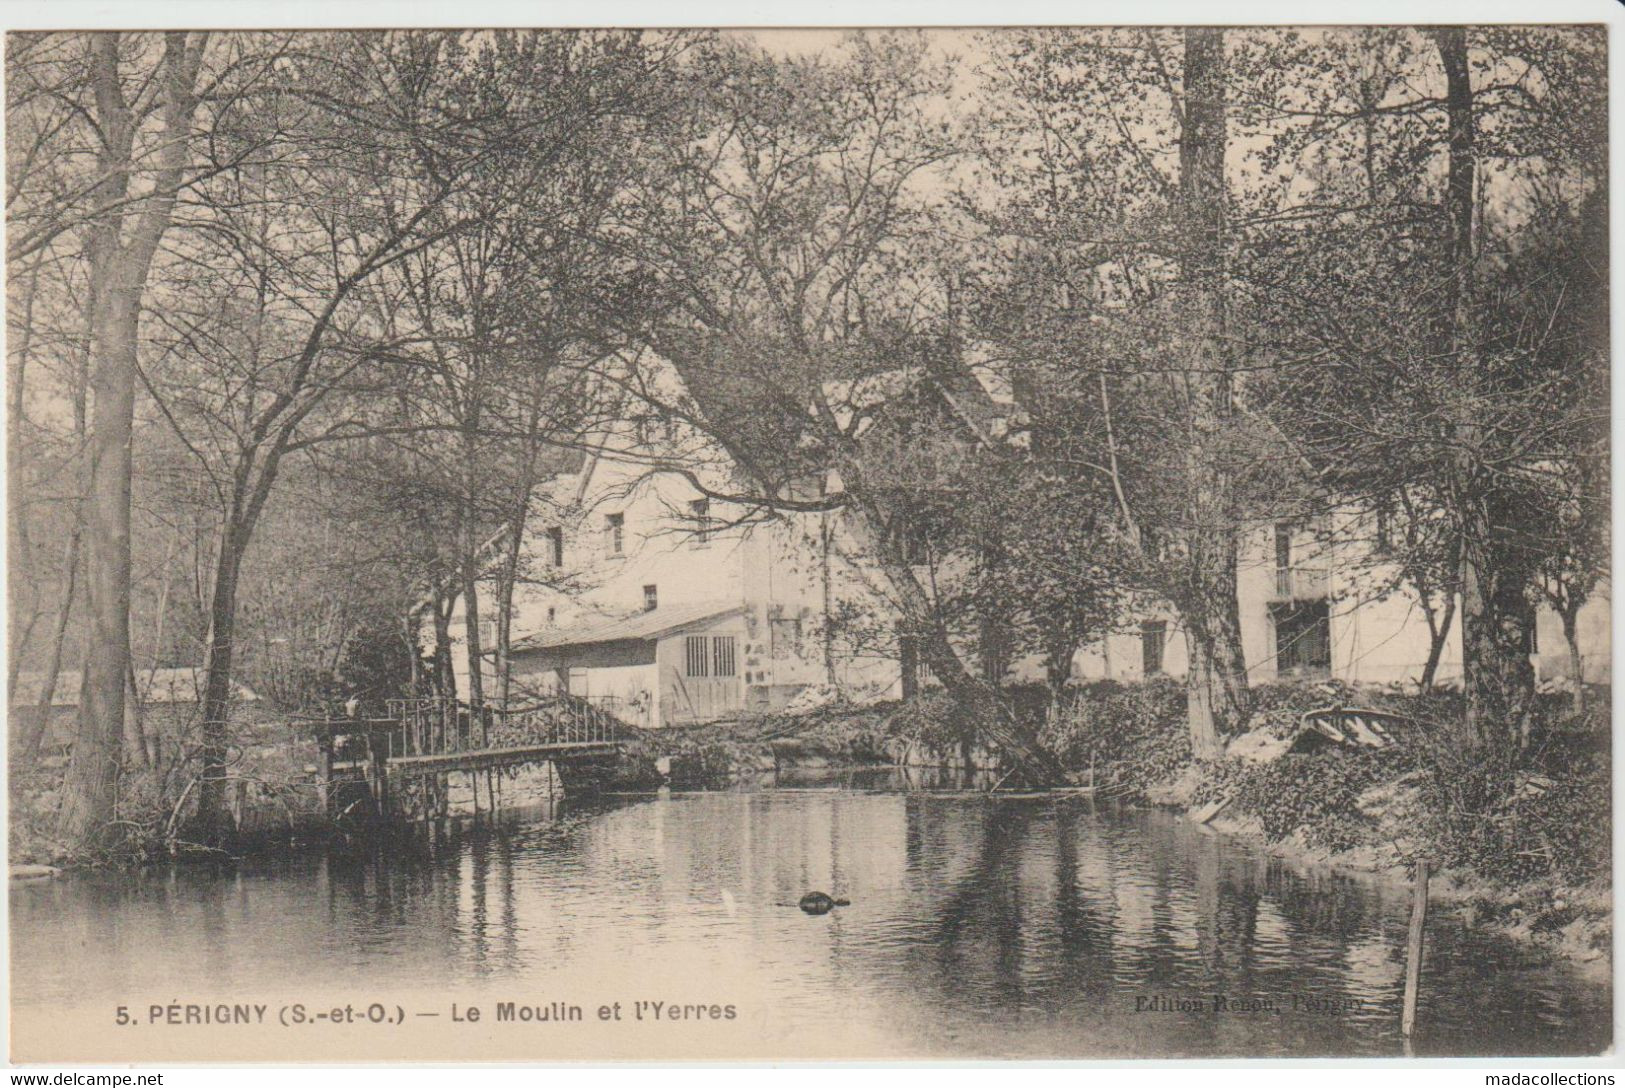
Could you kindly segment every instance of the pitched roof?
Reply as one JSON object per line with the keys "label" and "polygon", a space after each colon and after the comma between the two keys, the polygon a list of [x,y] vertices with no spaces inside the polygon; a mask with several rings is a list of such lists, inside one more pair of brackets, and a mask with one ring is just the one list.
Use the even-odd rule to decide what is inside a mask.
{"label": "pitched roof", "polygon": [[741,613],[745,610],[744,605],[713,601],[661,607],[627,617],[595,620],[567,628],[544,630],[519,640],[514,644],[513,653],[621,641],[648,641],[660,638],[683,628]]}
{"label": "pitched roof", "polygon": [[[170,667],[136,671],[135,687],[142,704],[150,706],[201,703],[207,673],[202,667]],[[11,705],[17,707],[37,706],[45,678],[43,672],[23,672],[18,675],[16,689],[11,698]],[[74,707],[78,705],[82,673],[78,670],[62,670],[58,677],[52,700],[52,707]],[[239,702],[256,702],[261,698],[244,684],[234,683],[234,698]]]}

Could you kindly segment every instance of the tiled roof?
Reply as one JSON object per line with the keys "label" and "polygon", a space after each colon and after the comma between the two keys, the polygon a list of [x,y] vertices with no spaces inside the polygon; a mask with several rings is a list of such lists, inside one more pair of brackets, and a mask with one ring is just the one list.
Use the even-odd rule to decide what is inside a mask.
{"label": "tiled roof", "polygon": [[543,630],[519,640],[513,645],[513,652],[519,652],[621,641],[645,641],[657,639],[682,628],[743,612],[744,605],[713,601],[661,607],[627,617],[597,620],[567,628]]}

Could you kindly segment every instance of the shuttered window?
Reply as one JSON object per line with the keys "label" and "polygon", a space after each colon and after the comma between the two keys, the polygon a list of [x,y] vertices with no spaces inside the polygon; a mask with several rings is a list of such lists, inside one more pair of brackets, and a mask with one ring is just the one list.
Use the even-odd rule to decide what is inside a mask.
{"label": "shuttered window", "polygon": [[735,675],[735,636],[716,636],[713,640],[713,675],[719,677],[731,677]]}
{"label": "shuttered window", "polygon": [[702,636],[692,636],[685,639],[685,675],[691,677],[704,677],[709,675],[708,637]]}

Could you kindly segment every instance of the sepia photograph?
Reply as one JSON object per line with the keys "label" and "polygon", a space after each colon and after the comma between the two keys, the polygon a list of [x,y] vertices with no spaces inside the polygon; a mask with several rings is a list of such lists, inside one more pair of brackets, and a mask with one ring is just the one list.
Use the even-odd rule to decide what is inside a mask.
{"label": "sepia photograph", "polygon": [[1137,25],[1110,26],[743,28],[10,29],[5,37],[9,1051],[11,1063],[817,1061],[1594,1057],[1614,1054],[1608,25]]}

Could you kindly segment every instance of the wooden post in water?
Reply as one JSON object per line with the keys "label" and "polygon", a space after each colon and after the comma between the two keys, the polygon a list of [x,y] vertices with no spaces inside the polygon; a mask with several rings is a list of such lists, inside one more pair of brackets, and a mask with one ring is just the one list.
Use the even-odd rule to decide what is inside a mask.
{"label": "wooden post in water", "polygon": [[1413,1033],[1424,947],[1424,932],[1427,910],[1429,867],[1427,860],[1419,860],[1416,865],[1412,910],[1408,938],[1405,983],[1402,1018],[1402,1034],[1408,1040]]}
{"label": "wooden post in water", "polygon": [[380,822],[387,818],[389,801],[388,795],[387,738],[370,727],[372,723],[368,723],[367,744],[369,759],[369,776],[371,780],[375,813]]}

